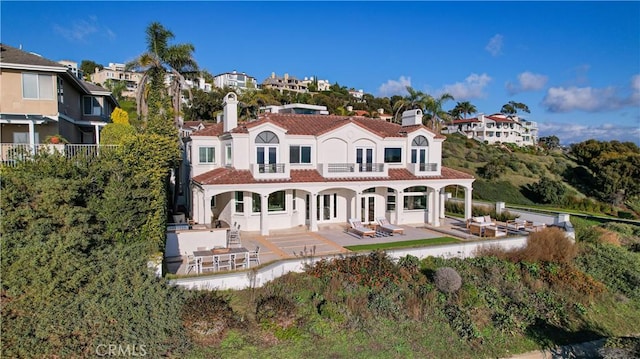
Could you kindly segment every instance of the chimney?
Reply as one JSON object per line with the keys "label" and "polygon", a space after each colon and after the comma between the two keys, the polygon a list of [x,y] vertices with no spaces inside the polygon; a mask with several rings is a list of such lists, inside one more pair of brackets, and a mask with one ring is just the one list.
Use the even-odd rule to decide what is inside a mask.
{"label": "chimney", "polygon": [[376,111],[380,114],[384,114],[384,109],[382,108],[380,108]]}
{"label": "chimney", "polygon": [[223,128],[224,132],[228,132],[237,127],[238,119],[237,109],[238,101],[237,96],[234,92],[230,92],[224,97],[223,106]]}
{"label": "chimney", "polygon": [[416,109],[412,110],[408,110],[403,112],[402,117],[402,126],[422,125],[422,119],[423,115],[421,110],[419,109]]}
{"label": "chimney", "polygon": [[275,79],[276,75],[275,76],[275,72],[272,72],[271,77],[273,79]]}
{"label": "chimney", "polygon": [[353,107],[352,106],[348,106],[346,107],[347,111],[352,112],[353,111]]}
{"label": "chimney", "polygon": [[288,73],[285,73],[284,76],[285,81],[288,80],[289,76]]}

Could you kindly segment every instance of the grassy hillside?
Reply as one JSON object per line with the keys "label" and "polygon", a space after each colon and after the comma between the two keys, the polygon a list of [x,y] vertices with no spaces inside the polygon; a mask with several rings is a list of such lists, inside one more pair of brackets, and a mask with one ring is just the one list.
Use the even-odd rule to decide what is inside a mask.
{"label": "grassy hillside", "polygon": [[[514,146],[498,145],[489,145],[455,134],[448,136],[443,146],[443,165],[471,174],[476,177],[473,194],[474,199],[490,201],[501,201],[512,204],[531,205],[539,205],[543,204],[532,188],[543,179],[561,184],[561,193],[555,201],[547,204],[551,206],[578,210],[588,213],[617,215],[619,210],[607,204],[588,197],[574,186],[577,177],[585,177],[588,170],[579,165],[560,150],[550,151],[532,148],[518,148]],[[458,196],[463,196],[462,191],[457,191]],[[456,193],[455,189],[449,189],[452,193]],[[633,207],[623,209],[633,211]]]}

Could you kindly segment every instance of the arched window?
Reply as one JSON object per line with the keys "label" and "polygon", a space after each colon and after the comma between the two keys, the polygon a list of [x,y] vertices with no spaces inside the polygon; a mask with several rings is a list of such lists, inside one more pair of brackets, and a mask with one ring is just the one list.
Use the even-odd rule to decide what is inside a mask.
{"label": "arched window", "polygon": [[276,134],[270,131],[263,131],[255,138],[256,148],[256,160],[259,165],[259,171],[262,173],[272,173],[279,172],[277,164],[278,162],[278,148],[279,140]]}
{"label": "arched window", "polygon": [[270,131],[262,131],[256,138],[255,143],[266,144],[278,144],[279,142],[277,135]]}
{"label": "arched window", "polygon": [[415,137],[412,142],[411,155],[411,163],[420,164],[422,171],[428,161],[428,145],[429,147],[428,141],[424,136],[420,135]]}

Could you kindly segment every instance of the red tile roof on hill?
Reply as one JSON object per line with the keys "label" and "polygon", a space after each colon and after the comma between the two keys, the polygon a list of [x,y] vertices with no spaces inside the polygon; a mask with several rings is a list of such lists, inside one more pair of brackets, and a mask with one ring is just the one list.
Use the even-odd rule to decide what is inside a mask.
{"label": "red tile roof on hill", "polygon": [[200,130],[195,131],[192,135],[193,136],[221,136],[223,133],[223,124],[221,121],[220,123],[210,124],[204,123],[204,128]]}
{"label": "red tile roof on hill", "polygon": [[468,119],[459,119],[453,120],[453,124],[455,125],[469,123],[477,123],[482,122],[477,118],[470,118]]}
{"label": "red tile roof on hill", "polygon": [[375,181],[385,180],[386,181],[405,181],[425,179],[474,179],[472,175],[442,166],[441,175],[437,176],[416,176],[406,169],[389,169],[389,177],[363,178],[323,178],[317,170],[290,170],[290,179],[256,180],[249,170],[237,170],[233,168],[219,168],[199,175],[193,178],[193,181],[205,185],[251,184],[266,183],[298,183],[321,182],[352,182]]}
{"label": "red tile roof on hill", "polygon": [[[434,132],[422,125],[402,126],[394,123],[390,123],[380,119],[361,117],[356,117],[328,115],[275,114],[268,113],[260,116],[258,120],[240,124],[230,132],[234,133],[248,133],[248,129],[266,123],[272,123],[287,130],[287,134],[292,135],[304,135],[317,136],[338,128],[347,124],[352,123],[379,136],[384,138],[391,137],[403,137],[407,134],[421,128],[433,133]],[[210,136],[221,135],[222,133],[208,128],[195,132],[192,136]],[[435,134],[435,138],[445,138],[445,136],[439,134]],[[218,123],[219,129],[222,132],[222,124]]]}

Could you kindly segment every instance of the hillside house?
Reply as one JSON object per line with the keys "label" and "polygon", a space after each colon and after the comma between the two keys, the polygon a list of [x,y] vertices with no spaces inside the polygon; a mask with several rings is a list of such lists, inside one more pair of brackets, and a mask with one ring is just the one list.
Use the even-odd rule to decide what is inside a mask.
{"label": "hillside house", "polygon": [[223,121],[192,133],[186,141],[186,154],[191,176],[191,213],[194,221],[204,225],[219,220],[230,224],[237,223],[244,230],[259,231],[266,236],[272,229],[304,227],[317,232],[319,224],[337,223],[344,224],[351,218],[359,218],[364,223],[373,223],[377,217],[385,217],[395,224],[428,224],[439,226],[444,214],[445,186],[458,185],[465,189],[465,208],[467,217],[471,216],[472,175],[441,166],[442,143],[445,138],[422,125],[422,112],[418,110],[405,111],[401,125],[371,118],[342,116],[265,113],[252,122],[238,123],[236,94],[230,93],[225,97]]}
{"label": "hillside house", "polygon": [[44,58],[38,55],[5,45],[0,43],[0,86],[2,93],[0,100],[0,121],[1,127],[0,136],[3,150],[2,154],[3,158],[6,150],[16,145],[27,145],[33,148],[44,142],[48,136],[59,135],[74,144],[98,144],[100,139],[100,129],[108,123],[111,113],[119,104],[107,89],[78,79],[67,66]]}
{"label": "hillside house", "polygon": [[453,124],[449,124],[442,132],[447,134],[460,133],[467,137],[491,144],[502,143],[512,143],[521,146],[529,146],[536,145],[538,140],[538,132],[537,123],[521,119],[517,116],[507,116],[503,114],[483,115],[482,114],[474,118],[453,120]]}

